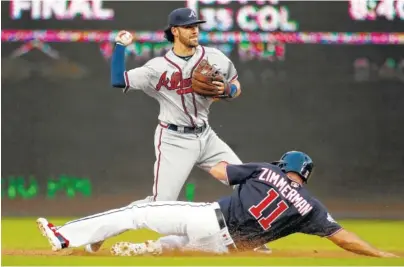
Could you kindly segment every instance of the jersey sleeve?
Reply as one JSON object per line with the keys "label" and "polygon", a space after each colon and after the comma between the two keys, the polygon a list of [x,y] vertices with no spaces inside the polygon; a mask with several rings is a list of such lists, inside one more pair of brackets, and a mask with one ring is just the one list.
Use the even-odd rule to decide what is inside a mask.
{"label": "jersey sleeve", "polygon": [[156,90],[153,86],[152,81],[156,79],[156,72],[150,65],[146,64],[142,66],[125,72],[124,71],[125,83],[126,86],[124,91],[126,92],[129,90],[140,90],[145,91]]}
{"label": "jersey sleeve", "polygon": [[230,164],[226,166],[226,169],[227,177],[229,185],[236,185],[241,183],[250,178],[251,178],[252,174],[256,172],[259,166],[257,164],[253,163],[249,163],[245,164],[240,164],[234,165],[236,164]]}
{"label": "jersey sleeve", "polygon": [[221,57],[223,63],[224,61],[225,63],[225,65],[223,67],[223,72],[224,70],[227,74],[227,81],[230,82],[237,79],[238,78],[238,74],[236,69],[233,63],[230,58],[227,57],[224,53],[217,49],[215,49],[216,53]]}
{"label": "jersey sleeve", "polygon": [[321,237],[330,237],[338,232],[343,229],[338,223],[338,222],[334,220],[330,213],[321,205],[315,208],[311,217],[303,228],[300,232],[307,234],[320,236]]}
{"label": "jersey sleeve", "polygon": [[229,64],[228,77],[228,82],[230,82],[238,79],[238,74],[236,69],[232,61],[229,60]]}

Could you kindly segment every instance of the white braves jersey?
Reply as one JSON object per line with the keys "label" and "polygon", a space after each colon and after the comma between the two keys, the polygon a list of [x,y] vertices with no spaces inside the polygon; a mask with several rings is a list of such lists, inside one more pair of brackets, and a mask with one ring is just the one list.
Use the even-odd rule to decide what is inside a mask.
{"label": "white braves jersey", "polygon": [[208,124],[208,116],[210,106],[214,100],[194,93],[191,86],[191,75],[193,71],[202,59],[207,59],[210,64],[215,64],[229,82],[233,80],[237,79],[237,72],[233,64],[229,58],[216,48],[198,46],[194,55],[187,61],[175,55],[172,50],[168,51],[164,57],[157,57],[150,60],[143,66],[125,72],[125,81],[126,85],[125,92],[130,89],[135,90],[141,90],[158,101],[160,105],[160,112],[158,118],[161,122],[173,124],[180,126],[201,126],[205,123]]}

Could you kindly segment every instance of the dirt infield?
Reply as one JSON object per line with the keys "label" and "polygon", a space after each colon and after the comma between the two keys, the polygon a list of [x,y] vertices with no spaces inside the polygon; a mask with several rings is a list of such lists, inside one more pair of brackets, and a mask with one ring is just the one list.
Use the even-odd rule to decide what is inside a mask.
{"label": "dirt infield", "polygon": [[[360,256],[344,251],[330,251],[306,250],[296,251],[274,250],[273,253],[268,255],[254,252],[247,252],[235,253],[224,255],[217,255],[209,253],[195,252],[179,252],[165,253],[156,257],[258,257],[291,258],[354,258]],[[97,256],[108,257],[112,256],[108,249],[102,249],[97,253],[91,254],[79,249],[68,249],[57,252],[46,250],[39,250],[41,249],[33,250],[15,249],[13,250],[7,249],[2,251],[2,255],[19,256],[85,256],[92,257]],[[404,256],[404,252],[399,250],[396,254]]]}

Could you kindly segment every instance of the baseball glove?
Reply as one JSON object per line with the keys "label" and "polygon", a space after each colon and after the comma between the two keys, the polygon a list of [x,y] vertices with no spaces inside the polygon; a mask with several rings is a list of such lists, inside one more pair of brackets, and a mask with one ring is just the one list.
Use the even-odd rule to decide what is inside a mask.
{"label": "baseball glove", "polygon": [[192,74],[192,87],[194,91],[198,94],[205,96],[214,97],[219,96],[218,90],[216,85],[212,84],[213,81],[217,81],[224,82],[225,80],[222,74],[217,70],[215,66],[210,64],[206,59],[203,59],[198,65]]}

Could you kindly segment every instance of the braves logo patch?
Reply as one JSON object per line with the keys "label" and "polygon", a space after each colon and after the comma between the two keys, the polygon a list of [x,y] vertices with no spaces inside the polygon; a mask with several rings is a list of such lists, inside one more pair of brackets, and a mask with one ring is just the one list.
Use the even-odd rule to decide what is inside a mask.
{"label": "braves logo patch", "polygon": [[193,91],[191,86],[192,82],[191,78],[183,79],[181,73],[179,72],[174,72],[172,73],[170,78],[168,77],[167,72],[166,70],[160,77],[158,82],[155,88],[158,92],[163,87],[164,87],[168,90],[176,90],[177,94],[183,94],[192,93]]}

